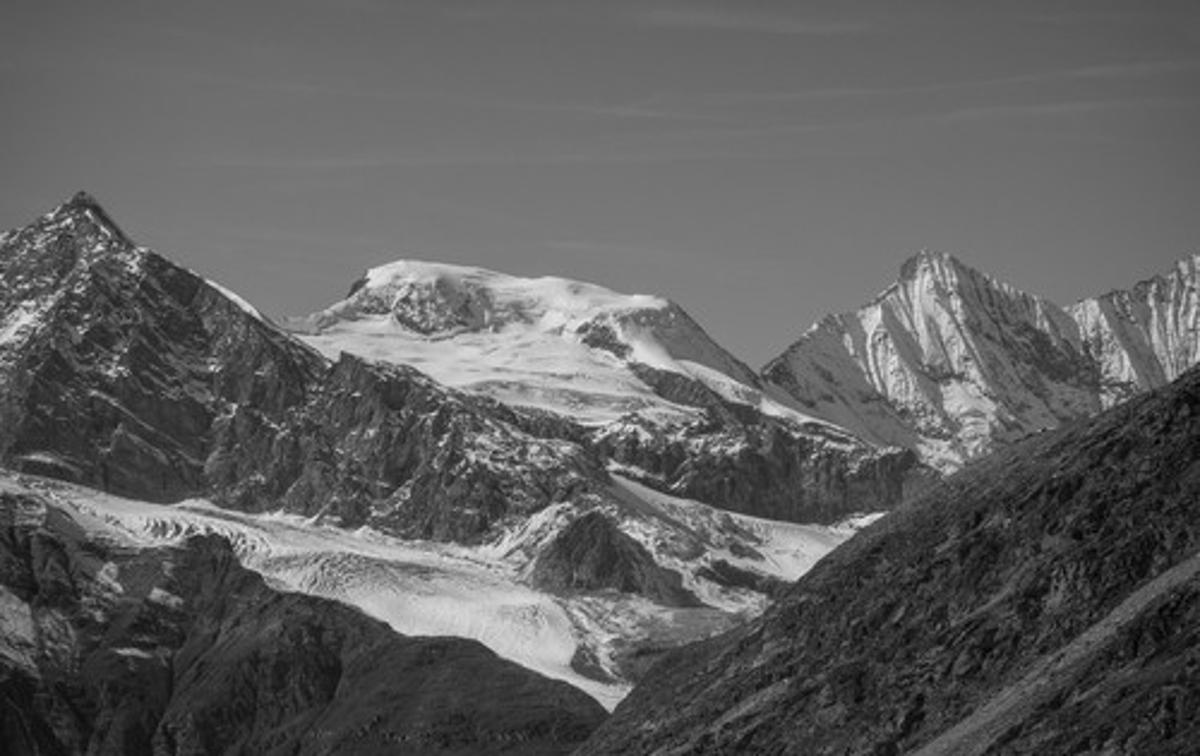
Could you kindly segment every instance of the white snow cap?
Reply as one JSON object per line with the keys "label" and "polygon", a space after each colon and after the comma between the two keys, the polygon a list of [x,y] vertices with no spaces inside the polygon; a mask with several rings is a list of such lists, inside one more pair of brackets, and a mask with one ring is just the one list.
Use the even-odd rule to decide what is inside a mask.
{"label": "white snow cap", "polygon": [[436,326],[439,319],[433,309],[442,308],[444,316],[451,316],[449,325],[472,328],[499,326],[512,321],[540,324],[548,328],[566,327],[608,313],[669,307],[667,300],[653,296],[620,294],[598,285],[557,277],[521,278],[482,268],[411,260],[401,260],[370,269],[349,300],[371,299],[394,310],[398,308],[415,309],[416,325]]}

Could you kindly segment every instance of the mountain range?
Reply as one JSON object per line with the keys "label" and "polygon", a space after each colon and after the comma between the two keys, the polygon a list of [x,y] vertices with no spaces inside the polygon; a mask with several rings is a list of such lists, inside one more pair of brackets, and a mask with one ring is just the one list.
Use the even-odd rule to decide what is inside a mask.
{"label": "mountain range", "polygon": [[1200,730],[1200,368],[1193,368],[1169,385],[1089,419],[1025,439],[974,464],[905,504],[823,559],[760,618],[719,637],[678,650],[653,668],[579,753],[1021,754],[1195,754]]}
{"label": "mountain range", "polygon": [[1170,271],[1135,285],[1063,307],[998,281],[944,254],[923,252],[903,263],[899,280],[862,309],[823,319],[763,369],[764,377],[811,413],[872,441],[917,450],[924,461],[948,472],[1026,435],[1099,412],[1148,389],[1164,386],[1196,362],[1200,351],[1200,255],[1183,260]]}
{"label": "mountain range", "polygon": [[[249,749],[566,752],[604,719],[584,693],[563,698],[562,680],[612,708],[641,683],[583,750],[594,752],[781,750],[893,752],[944,740],[969,710],[993,705],[1055,653],[1070,655],[1072,674],[1108,674],[1099,652],[1071,657],[1076,640],[1188,558],[1193,429],[1161,420],[1190,402],[1198,349],[1196,256],[1160,277],[1065,308],[997,281],[944,254],[923,252],[903,263],[899,281],[859,310],[823,319],[758,373],[720,346],[675,302],[558,278],[529,279],[442,263],[400,261],[367,271],[344,298],[311,315],[272,321],[231,291],[137,244],[83,192],[24,227],[0,235],[0,473],[9,521],[0,656],[4,737],[29,752],[206,752]],[[415,652],[442,682],[399,713],[342,637],[365,638],[402,669]],[[1171,516],[1183,522],[1147,565],[1126,560],[1097,577],[1093,535],[1127,555],[1157,539]],[[1063,722],[1004,708],[999,720],[1031,744],[1053,741]],[[292,648],[329,661],[294,685],[271,675]],[[272,608],[247,618],[243,607],[211,603],[227,579]],[[265,719],[247,702],[220,708],[227,691],[249,687],[273,702]],[[1120,633],[1160,602],[1172,583],[1121,615]],[[946,657],[985,643],[986,658],[941,669]],[[414,636],[460,636],[459,645],[426,652]],[[275,662],[246,666],[263,642],[281,650]],[[498,681],[489,688],[453,682],[484,669]],[[298,747],[295,731],[316,726],[327,737]],[[277,623],[309,628],[272,641]],[[1055,488],[1065,472],[1091,483]],[[968,727],[972,744],[1002,742]],[[849,699],[833,665],[848,665]],[[1018,649],[1022,637],[1038,638],[1036,652]],[[150,702],[145,686],[174,691]],[[1089,713],[1104,696],[1073,702]],[[1108,534],[1110,511],[1125,535]]]}

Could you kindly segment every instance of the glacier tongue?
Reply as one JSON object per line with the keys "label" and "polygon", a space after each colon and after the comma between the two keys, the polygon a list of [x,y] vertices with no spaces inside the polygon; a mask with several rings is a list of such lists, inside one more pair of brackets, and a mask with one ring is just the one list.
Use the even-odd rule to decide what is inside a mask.
{"label": "glacier tongue", "polygon": [[[575,513],[568,503],[548,508],[488,544],[475,547],[395,538],[368,528],[347,530],[289,514],[249,514],[219,508],[200,498],[164,506],[106,494],[88,488],[0,470],[0,493],[33,493],[96,538],[129,548],[148,548],[177,543],[197,534],[217,534],[229,540],[243,565],[260,573],[276,588],[334,599],[357,607],[406,634],[455,636],[476,639],[503,657],[584,690],[611,710],[631,688],[617,656],[643,644],[675,645],[705,637],[764,610],[768,598],[757,590],[715,583],[706,574],[719,561],[775,581],[792,581],[872,518],[832,527],[786,524],[728,513],[689,500],[663,495],[617,477],[614,486],[619,494],[605,510],[660,563],[678,570],[707,607],[666,607],[632,594],[603,591],[552,593],[529,587],[526,574],[533,556]],[[21,606],[12,605],[11,635],[20,642]],[[591,671],[580,668],[579,659],[584,650],[594,659]]]}
{"label": "glacier tongue", "polygon": [[1080,302],[1066,309],[973,270],[950,255],[925,251],[904,262],[899,280],[862,309],[824,319],[763,369],[766,380],[807,412],[844,427],[867,439],[918,450],[926,461],[948,471],[1024,435],[1093,413],[1148,388],[1163,385],[1196,361],[1200,347],[1200,331],[1197,327],[1197,256],[1184,261],[1168,273],[1124,290]]}

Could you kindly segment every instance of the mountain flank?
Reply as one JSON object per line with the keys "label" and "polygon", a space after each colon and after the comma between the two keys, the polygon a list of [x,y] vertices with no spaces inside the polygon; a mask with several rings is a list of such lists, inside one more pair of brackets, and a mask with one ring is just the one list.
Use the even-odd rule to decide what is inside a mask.
{"label": "mountain flank", "polygon": [[916,450],[926,462],[946,472],[1032,433],[1090,415],[1173,380],[1200,359],[1200,256],[1188,257],[1162,276],[1064,308],[985,275],[948,254],[923,252],[903,263],[899,280],[860,310],[827,317],[810,329],[762,370],[766,382],[807,412],[845,428],[870,441]]}
{"label": "mountain flank", "polygon": [[260,576],[240,566],[228,542],[216,536],[195,536],[176,547],[136,550],[98,540],[52,502],[34,495],[0,492],[0,596],[4,609],[0,655],[0,740],[11,755],[38,754],[341,753],[567,753],[601,721],[605,712],[594,700],[563,682],[551,681],[500,658],[476,642],[449,638],[408,638],[338,602],[270,590]]}
{"label": "mountain flank", "polygon": [[1022,441],[969,467],[863,531],[820,562],[759,619],[735,631],[674,652],[653,668],[579,753],[788,753],[837,754],[926,753],[1193,753],[1200,731],[1200,455],[1200,369],[1192,369],[1173,383],[1090,419]]}

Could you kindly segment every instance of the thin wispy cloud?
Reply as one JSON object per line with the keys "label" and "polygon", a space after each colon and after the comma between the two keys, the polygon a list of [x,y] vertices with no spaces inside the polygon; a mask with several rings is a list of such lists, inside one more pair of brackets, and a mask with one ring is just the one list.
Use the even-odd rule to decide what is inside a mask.
{"label": "thin wispy cloud", "polygon": [[1117,99],[1111,100],[1089,100],[1054,102],[997,104],[963,108],[925,116],[926,119],[948,122],[1020,117],[1066,116],[1121,109],[1142,109],[1178,106],[1187,104],[1186,99],[1164,98]]}
{"label": "thin wispy cloud", "polygon": [[727,106],[843,99],[866,99],[921,94],[936,94],[999,88],[1024,85],[1040,85],[1088,80],[1115,80],[1183,73],[1200,73],[1200,60],[1158,60],[1113,63],[967,80],[880,87],[823,87],[807,89],[768,91],[731,91],[696,93],[674,98],[662,98],[661,106],[681,108],[688,104],[695,106]]}
{"label": "thin wispy cloud", "polygon": [[229,169],[329,171],[411,168],[475,168],[521,166],[551,166],[670,163],[763,158],[761,151],[743,147],[717,148],[696,147],[689,149],[587,151],[534,153],[472,153],[429,155],[333,155],[318,157],[296,157],[225,156],[212,158],[192,158],[187,161],[191,166]]}
{"label": "thin wispy cloud", "polygon": [[[756,151],[749,150],[749,146],[774,138],[836,134],[843,137],[851,131],[894,128],[907,125],[935,126],[974,123],[980,124],[1015,118],[1051,118],[1119,110],[1141,110],[1156,108],[1186,107],[1195,103],[1185,98],[1163,97],[994,103],[932,108],[905,113],[885,113],[853,118],[787,123],[774,122],[736,127],[720,127],[677,130],[643,136],[644,144],[678,145],[688,142],[698,145],[718,143],[747,145],[745,159],[757,159],[772,151],[765,147]],[[781,156],[802,154],[798,149],[780,153],[776,146],[774,154]],[[861,154],[855,150],[847,150],[837,154]],[[812,147],[814,153],[835,154]]]}
{"label": "thin wispy cloud", "polygon": [[687,31],[730,32],[778,35],[809,36],[837,36],[860,33],[866,30],[864,24],[802,19],[789,14],[731,7],[707,8],[677,6],[639,9],[631,11],[631,18],[637,24],[645,27],[669,30]]}
{"label": "thin wispy cloud", "polygon": [[673,163],[801,158],[807,155],[856,155],[861,151],[813,142],[786,144],[772,140],[779,137],[818,136],[824,134],[844,135],[853,130],[893,128],[909,125],[931,126],[998,122],[1009,118],[1048,119],[1117,110],[1129,110],[1186,106],[1187,99],[1159,97],[1123,99],[993,103],[830,121],[669,130],[640,136],[623,146],[597,148],[581,144],[578,149],[538,152],[453,152],[412,154],[380,153],[313,156],[276,156],[246,155],[191,158],[191,164],[222,169],[233,169],[319,172],[368,171],[413,168],[480,168],[668,164]]}

